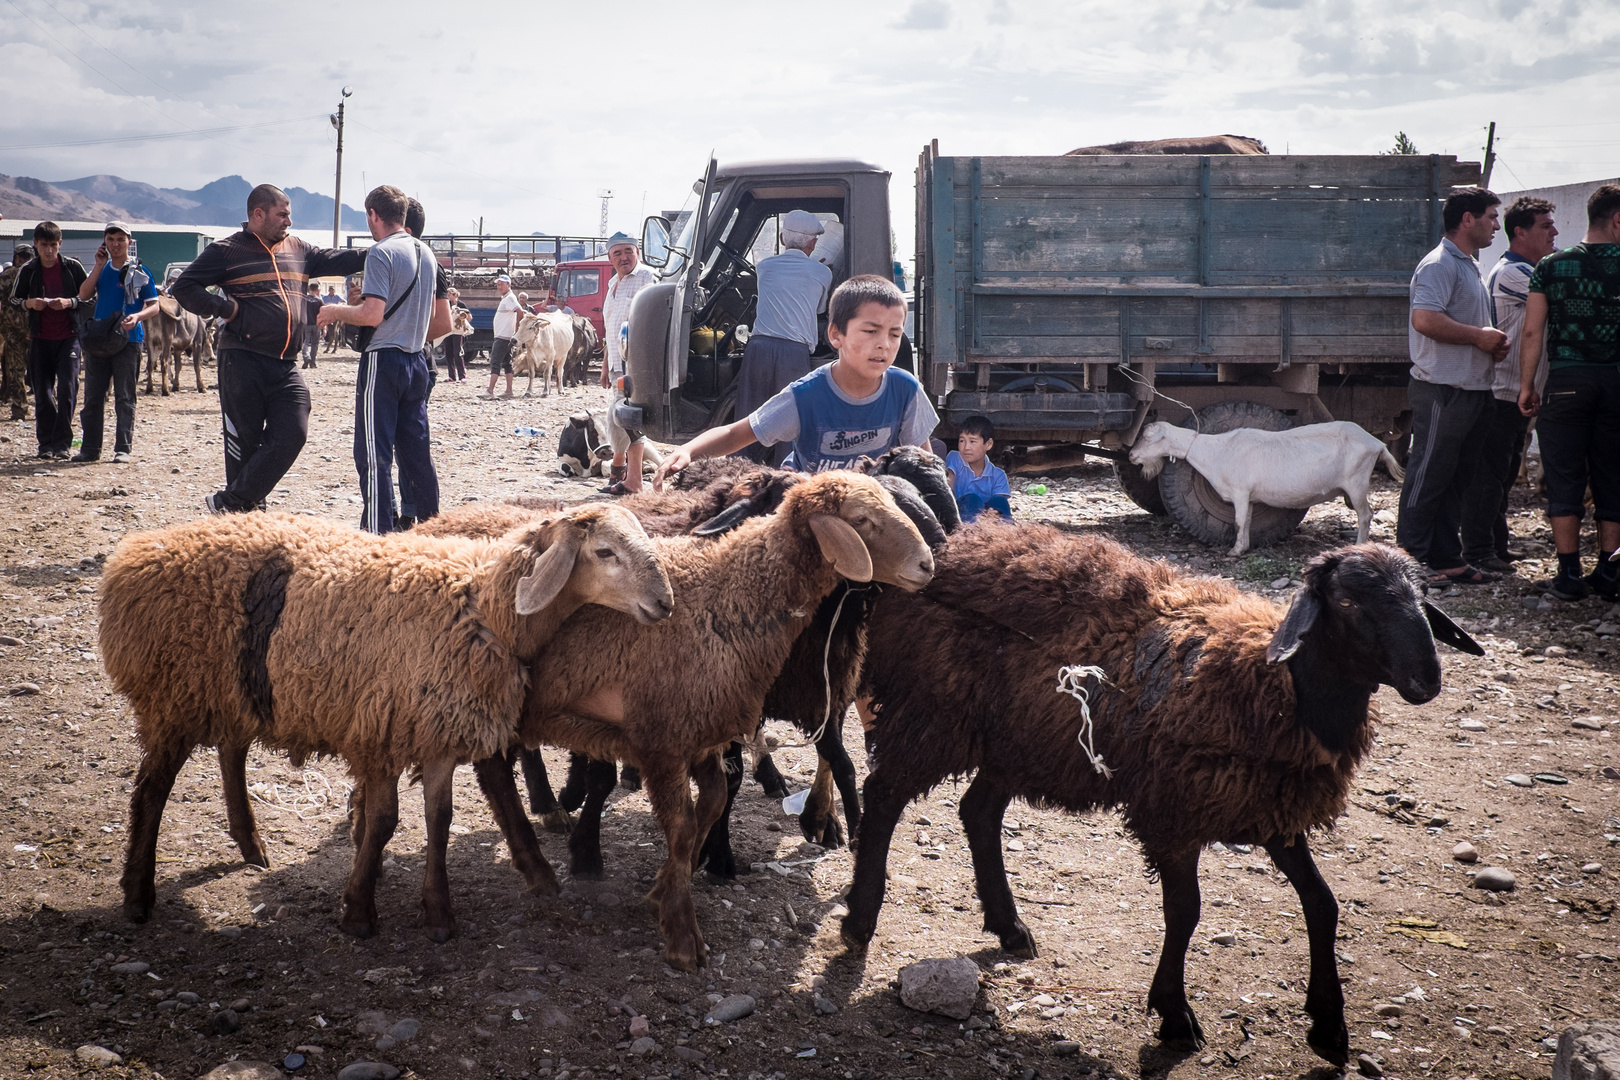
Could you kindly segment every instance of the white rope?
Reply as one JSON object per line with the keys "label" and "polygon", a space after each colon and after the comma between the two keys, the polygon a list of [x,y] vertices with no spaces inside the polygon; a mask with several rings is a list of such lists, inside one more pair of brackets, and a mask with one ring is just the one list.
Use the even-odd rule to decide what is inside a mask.
{"label": "white rope", "polygon": [[[278,782],[256,782],[248,787],[248,793],[251,798],[277,809],[287,811],[304,820],[313,818],[335,816],[343,812],[337,809],[339,797],[334,791],[330,780],[323,772],[306,768],[301,776],[304,790],[301,794],[291,785]],[[345,785],[345,800],[349,786]]]}
{"label": "white rope", "polygon": [[1095,751],[1093,743],[1094,731],[1088,691],[1085,685],[1085,680],[1095,677],[1100,685],[1106,685],[1108,681],[1102,668],[1095,666],[1071,665],[1060,668],[1056,691],[1071,696],[1080,704],[1082,723],[1078,738],[1079,743],[1097,773],[1112,780],[1113,772]]}
{"label": "white rope", "polygon": [[810,740],[811,745],[818,744],[830,722],[833,699],[830,677],[830,649],[843,605],[848,596],[855,590],[853,586],[846,583],[844,592],[835,608],[828,631],[826,643],[824,647],[823,670],[826,701],[823,720],[820,726]]}

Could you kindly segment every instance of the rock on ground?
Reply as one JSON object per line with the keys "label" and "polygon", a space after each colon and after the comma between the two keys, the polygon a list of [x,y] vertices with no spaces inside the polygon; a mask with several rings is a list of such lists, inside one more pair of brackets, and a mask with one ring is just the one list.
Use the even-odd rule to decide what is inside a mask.
{"label": "rock on ground", "polygon": [[708,1014],[708,1018],[718,1023],[731,1022],[752,1014],[757,1006],[757,1001],[751,996],[744,993],[727,997],[715,1005]]}
{"label": "rock on ground", "polygon": [[1499,892],[1513,891],[1516,887],[1516,879],[1512,872],[1500,867],[1487,867],[1476,874],[1473,881],[1473,888]]}
{"label": "rock on ground", "polygon": [[222,1063],[205,1075],[201,1080],[284,1080],[285,1075],[282,1070],[271,1064],[265,1062],[243,1059]]}
{"label": "rock on ground", "polygon": [[979,968],[970,958],[958,956],[953,958],[924,960],[901,968],[899,974],[901,1002],[916,1011],[936,1013],[964,1021],[970,1016],[979,990]]}
{"label": "rock on ground", "polygon": [[400,1070],[390,1064],[367,1061],[358,1061],[345,1066],[338,1074],[337,1080],[395,1080],[400,1074]]}
{"label": "rock on ground", "polygon": [[1620,1080],[1620,1019],[1611,1018],[1588,1021],[1574,1025],[1564,1031],[1559,1040],[1557,1053],[1552,1069],[1552,1080]]}
{"label": "rock on ground", "polygon": [[78,1060],[98,1069],[121,1064],[123,1060],[121,1056],[103,1047],[91,1044],[87,1044],[77,1048],[74,1055]]}

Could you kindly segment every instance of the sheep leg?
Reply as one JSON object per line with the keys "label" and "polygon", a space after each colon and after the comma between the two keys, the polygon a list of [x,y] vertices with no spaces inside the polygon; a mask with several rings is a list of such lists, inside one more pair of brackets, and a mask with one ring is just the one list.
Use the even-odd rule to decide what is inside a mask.
{"label": "sheep leg", "polygon": [[570,863],[570,875],[575,879],[601,881],[605,876],[600,839],[600,827],[608,796],[614,788],[617,778],[617,768],[615,762],[584,758],[585,765],[583,769],[585,796],[577,821],[569,837]]}
{"label": "sheep leg", "polygon": [[1329,886],[1321,876],[1311,855],[1305,834],[1294,835],[1290,843],[1279,836],[1264,845],[1274,864],[1289,880],[1299,897],[1306,922],[1310,953],[1310,975],[1305,1008],[1314,1021],[1306,1040],[1317,1055],[1342,1070],[1348,1064],[1349,1040],[1343,1014],[1344,1002],[1334,950],[1338,912],[1338,906]]}
{"label": "sheep leg", "polygon": [[1001,844],[1002,822],[1012,794],[989,779],[982,769],[960,801],[959,812],[969,844],[978,893],[984,913],[984,929],[997,935],[1003,948],[1023,958],[1034,958],[1038,953],[1032,934],[1019,917],[1006,875]]}
{"label": "sheep leg", "polygon": [[726,797],[720,816],[709,828],[698,858],[698,867],[705,868],[710,879],[716,881],[734,881],[738,871],[729,833],[730,820],[736,796],[741,789],[743,774],[743,744],[734,740],[727,747],[722,756]]}
{"label": "sheep leg", "polygon": [[647,763],[643,779],[655,815],[665,834],[668,853],[649,898],[658,908],[660,928],[666,942],[666,962],[676,970],[695,971],[706,962],[706,949],[696,918],[691,892],[693,853],[696,843],[696,822],[688,788],[688,770],[654,758]]}
{"label": "sheep leg", "polygon": [[177,774],[190,755],[190,746],[177,744],[146,751],[140,766],[131,800],[129,837],[122,880],[124,915],[132,922],[145,923],[155,907],[155,851],[162,814]]}
{"label": "sheep leg", "polygon": [[256,821],[251,808],[245,780],[245,763],[249,748],[248,744],[220,744],[218,751],[230,836],[238,845],[246,863],[268,868],[269,864],[266,852],[256,829]]}
{"label": "sheep leg", "polygon": [[825,758],[818,754],[817,771],[799,818],[801,832],[808,841],[830,848],[840,846],[843,840],[833,803],[834,785],[831,767]]}
{"label": "sheep leg", "polygon": [[[858,836],[861,814],[857,771],[843,743],[843,722],[845,709],[840,709],[816,745],[820,761],[818,765],[817,789],[821,782],[821,766],[825,764],[842,800],[849,839],[853,847]],[[822,840],[816,841],[827,847],[837,847],[843,840],[829,795],[823,810],[825,817],[821,830]],[[813,790],[809,800],[814,804],[820,797],[819,791]],[[801,816],[801,827],[806,820]]]}
{"label": "sheep leg", "polygon": [[[695,806],[695,835],[706,837],[713,834],[717,825],[729,810],[733,801],[729,783],[729,772],[724,763],[722,753],[716,750],[690,768],[690,773],[699,790]],[[693,871],[704,863],[703,854],[694,846]],[[729,828],[725,830],[726,849],[729,853]]]}
{"label": "sheep leg", "polygon": [[197,387],[197,392],[204,394],[205,390],[201,374],[201,362],[200,350],[194,347],[191,358],[193,363],[195,376]]}
{"label": "sheep leg", "polygon": [[577,811],[585,800],[588,780],[588,766],[591,760],[588,756],[577,752],[570,752],[569,767],[564,786],[559,794],[560,805],[567,812]]}
{"label": "sheep leg", "polygon": [[508,753],[509,760],[514,755],[520,758],[531,810],[547,831],[567,835],[572,827],[572,821],[568,812],[559,805],[551,787],[541,751],[537,748],[519,748]]}
{"label": "sheep leg", "polygon": [[1160,877],[1166,928],[1159,963],[1148,994],[1147,1008],[1163,1017],[1157,1037],[1168,1046],[1178,1049],[1196,1049],[1205,1045],[1205,1036],[1185,994],[1185,964],[1187,949],[1200,917],[1201,897],[1197,875],[1199,848],[1167,855],[1152,854],[1152,862]]}
{"label": "sheep leg", "polygon": [[362,783],[364,788],[362,818],[365,832],[355,850],[350,875],[345,886],[339,924],[341,930],[357,938],[369,938],[375,934],[377,921],[375,891],[385,847],[398,825],[398,776],[366,776]]}
{"label": "sheep leg", "polygon": [[904,809],[914,795],[926,789],[926,784],[909,793],[897,790],[880,771],[868,774],[864,792],[864,806],[852,884],[847,897],[848,914],[842,920],[840,932],[843,942],[854,956],[864,955],[875,930],[876,921],[883,902],[886,885],[886,864],[893,832]]}
{"label": "sheep leg", "polygon": [[1350,492],[1346,494],[1346,500],[1357,515],[1358,523],[1356,543],[1365,543],[1369,537],[1372,512],[1366,486],[1362,485],[1359,491]]}
{"label": "sheep leg", "polygon": [[768,797],[775,799],[786,799],[790,793],[785,779],[780,772],[769,753],[765,752],[757,755],[754,778],[761,786]]}
{"label": "sheep leg", "polygon": [[627,763],[623,765],[620,780],[621,785],[628,791],[636,791],[642,788],[642,776],[640,770],[635,766]]}
{"label": "sheep leg", "polygon": [[536,833],[526,814],[513,777],[511,764],[505,756],[495,755],[474,763],[475,774],[509,849],[514,867],[522,874],[530,892],[540,895],[555,895],[560,892],[560,885],[553,869],[541,851]]}
{"label": "sheep leg", "polygon": [[423,886],[423,926],[429,938],[437,944],[445,943],[454,935],[456,926],[451,903],[447,870],[447,847],[453,815],[453,779],[455,764],[453,757],[422,762],[422,775],[425,825],[427,837]]}
{"label": "sheep leg", "polygon": [[1235,556],[1244,554],[1249,548],[1250,537],[1251,504],[1246,491],[1235,492],[1232,500],[1236,521],[1237,532],[1234,545],[1230,553]]}

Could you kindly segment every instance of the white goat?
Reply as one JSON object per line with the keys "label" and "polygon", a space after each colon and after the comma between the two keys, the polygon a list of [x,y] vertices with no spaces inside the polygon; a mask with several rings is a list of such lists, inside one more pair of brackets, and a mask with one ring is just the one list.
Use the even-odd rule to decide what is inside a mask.
{"label": "white goat", "polygon": [[549,313],[540,315],[526,315],[521,318],[516,335],[512,358],[513,374],[528,374],[525,396],[531,396],[535,374],[539,373],[542,383],[542,396],[549,396],[551,379],[555,377],[558,393],[562,391],[563,364],[574,341],[574,330],[571,317],[562,313]]}
{"label": "white goat", "polygon": [[1235,511],[1238,536],[1230,554],[1241,555],[1249,548],[1251,503],[1256,502],[1280,508],[1305,508],[1341,495],[1358,516],[1357,543],[1367,541],[1372,513],[1367,494],[1372,470],[1381,457],[1394,479],[1401,480],[1405,473],[1381,440],[1353,422],[1331,422],[1278,431],[1242,428],[1211,436],[1158,421],[1145,426],[1128,455],[1148,479],[1158,475],[1167,459],[1186,460]]}

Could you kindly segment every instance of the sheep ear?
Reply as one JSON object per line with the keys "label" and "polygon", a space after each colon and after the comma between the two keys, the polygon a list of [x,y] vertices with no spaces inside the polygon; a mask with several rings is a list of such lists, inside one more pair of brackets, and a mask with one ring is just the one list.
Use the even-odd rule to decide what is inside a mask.
{"label": "sheep ear", "polygon": [[1436,641],[1445,643],[1455,649],[1476,656],[1486,655],[1483,648],[1466,632],[1450,619],[1440,608],[1425,599],[1423,603],[1424,613]]}
{"label": "sheep ear", "polygon": [[1321,603],[1309,589],[1302,589],[1295,597],[1282,623],[1274,634],[1266,653],[1267,663],[1275,663],[1289,659],[1299,648],[1301,636],[1314,626],[1321,614]]}
{"label": "sheep ear", "polygon": [[866,583],[872,579],[874,568],[869,551],[858,533],[849,523],[838,517],[826,514],[811,514],[809,524],[815,535],[823,555],[846,580]]}
{"label": "sheep ear", "polygon": [[570,528],[565,536],[550,547],[536,559],[530,573],[518,581],[515,596],[515,608],[518,615],[527,617],[543,609],[555,600],[571,576],[581,543],[578,529]]}

